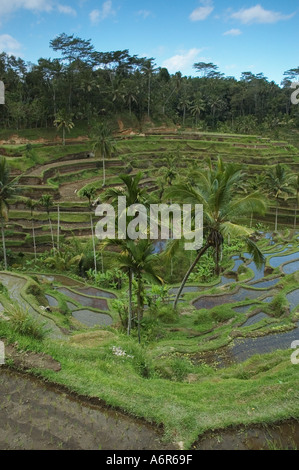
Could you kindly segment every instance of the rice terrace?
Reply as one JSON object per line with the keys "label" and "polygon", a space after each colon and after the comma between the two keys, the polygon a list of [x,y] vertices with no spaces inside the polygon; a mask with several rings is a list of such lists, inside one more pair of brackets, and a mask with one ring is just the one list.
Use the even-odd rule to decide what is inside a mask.
{"label": "rice terrace", "polygon": [[[190,77],[169,73],[166,67],[155,68],[154,60],[130,55],[128,50],[107,53],[97,52],[91,42],[64,33],[52,40],[50,46],[59,59],[41,59],[30,65],[10,54],[0,53],[1,104],[0,125],[0,203],[1,233],[0,266],[0,450],[149,450],[166,451],[299,449],[299,116],[296,101],[299,77],[299,68],[286,71],[281,87],[260,74],[244,73],[240,80],[222,75],[214,64],[201,62],[193,64],[198,76]],[[203,207],[203,234],[201,246],[187,250],[185,224],[179,218],[180,237],[176,236],[173,207]],[[140,213],[163,204],[171,209],[158,220],[157,239],[152,239],[146,214],[143,231]],[[109,207],[113,212],[113,237],[99,238],[97,229]],[[135,207],[135,223],[131,208],[119,206],[119,198],[125,198],[128,206]],[[192,230],[198,227],[193,208],[189,219]],[[162,229],[169,216],[169,237]],[[121,237],[116,236],[122,223],[125,227]]]}

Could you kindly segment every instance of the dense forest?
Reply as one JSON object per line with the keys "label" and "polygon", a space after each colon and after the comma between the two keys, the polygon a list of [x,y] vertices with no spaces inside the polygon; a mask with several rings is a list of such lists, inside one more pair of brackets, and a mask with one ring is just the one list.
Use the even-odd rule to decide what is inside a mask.
{"label": "dense forest", "polygon": [[51,127],[58,115],[77,120],[85,120],[89,123],[103,116],[115,119],[127,117],[128,121],[140,125],[148,119],[158,123],[173,123],[177,125],[195,126],[203,130],[217,130],[223,132],[233,132],[248,133],[274,131],[281,126],[297,127],[299,120],[298,107],[292,105],[290,99],[290,85],[299,78],[299,67],[284,72],[284,79],[280,86],[274,82],[267,79],[262,73],[255,75],[250,72],[243,72],[240,80],[224,76],[213,63],[194,63],[194,77],[187,77],[178,72],[171,75],[166,68],[157,68],[153,58],[141,58],[130,54],[128,50],[108,52],[97,52],[90,40],[84,40],[73,35],[69,36],[63,33],[50,42],[50,46],[59,58],[40,58],[36,64],[26,63],[21,59],[4,52],[0,54],[0,78],[6,85],[6,104],[0,118],[0,125],[5,128]]}

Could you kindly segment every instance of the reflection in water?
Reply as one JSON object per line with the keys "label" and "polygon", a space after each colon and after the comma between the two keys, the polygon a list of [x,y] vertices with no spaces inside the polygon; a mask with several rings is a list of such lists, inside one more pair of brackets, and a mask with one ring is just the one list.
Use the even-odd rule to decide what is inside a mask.
{"label": "reflection in water", "polygon": [[107,326],[112,324],[112,318],[108,315],[94,312],[89,310],[83,309],[82,310],[78,310],[73,312],[72,314],[74,318],[75,318],[83,324],[90,327],[96,326],[98,325],[103,326]]}

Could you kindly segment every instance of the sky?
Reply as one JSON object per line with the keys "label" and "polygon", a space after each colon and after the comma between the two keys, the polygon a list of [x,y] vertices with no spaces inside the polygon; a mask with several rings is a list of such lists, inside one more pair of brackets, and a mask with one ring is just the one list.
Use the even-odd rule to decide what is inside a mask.
{"label": "sky", "polygon": [[208,0],[26,0],[0,0],[0,50],[20,57],[27,62],[37,63],[39,57],[54,58],[58,55],[49,46],[50,41],[62,33],[79,37],[83,39],[90,39],[96,50],[102,52],[129,49],[130,54],[155,59],[156,67],[166,67],[171,74],[178,71],[187,76],[196,76],[197,72],[192,65],[197,62],[213,62],[225,76],[233,76],[239,79],[242,72],[263,73],[268,79],[280,84],[285,71],[299,66],[298,49],[299,41],[299,0]]}

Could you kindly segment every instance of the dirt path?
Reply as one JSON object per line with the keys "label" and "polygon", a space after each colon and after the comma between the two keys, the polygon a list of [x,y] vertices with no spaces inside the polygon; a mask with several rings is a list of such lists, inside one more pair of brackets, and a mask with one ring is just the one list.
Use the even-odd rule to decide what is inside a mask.
{"label": "dirt path", "polygon": [[53,386],[45,385],[39,380],[17,373],[5,370],[0,368],[0,450],[60,450],[142,450],[175,449],[174,445],[167,445],[161,442],[162,432],[155,428],[118,412],[106,409],[98,405],[89,405],[82,400],[66,395]]}
{"label": "dirt path", "polygon": [[70,166],[70,170],[74,165],[79,165],[82,163],[94,163],[98,162],[98,159],[91,159],[84,158],[86,159],[74,160],[64,161],[60,161],[54,162],[36,167],[32,170],[29,170],[26,174],[26,176],[36,176],[40,177],[44,172],[52,168],[58,168],[63,166],[66,167]]}
{"label": "dirt path", "polygon": [[27,311],[39,322],[44,324],[46,329],[49,329],[49,336],[53,338],[60,339],[66,338],[61,331],[54,322],[50,319],[40,314],[23,298],[22,293],[27,281],[26,279],[21,277],[21,276],[0,272],[0,281],[8,290],[10,298]]}

